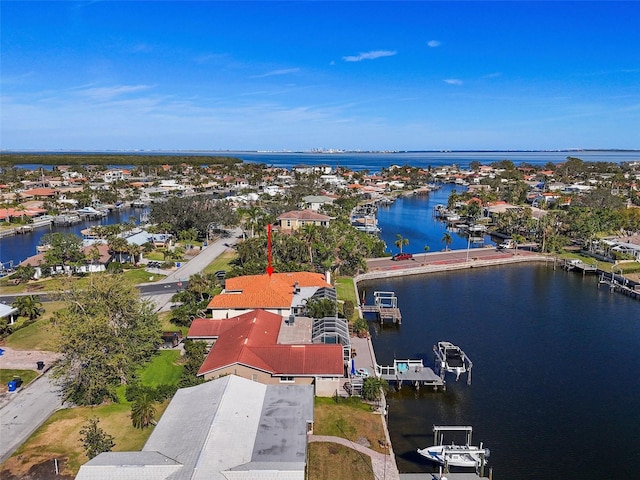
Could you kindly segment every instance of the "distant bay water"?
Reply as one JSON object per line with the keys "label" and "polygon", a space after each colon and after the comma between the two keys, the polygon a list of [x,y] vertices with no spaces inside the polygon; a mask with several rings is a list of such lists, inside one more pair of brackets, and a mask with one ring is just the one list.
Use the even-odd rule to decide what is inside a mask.
{"label": "distant bay water", "polygon": [[[327,165],[333,167],[347,167],[356,171],[366,170],[377,172],[392,165],[407,165],[424,168],[455,164],[463,168],[468,168],[471,162],[478,161],[484,164],[505,160],[512,160],[517,166],[524,163],[542,166],[549,162],[557,163],[565,161],[569,155],[590,162],[605,162],[620,163],[626,161],[640,161],[640,151],[594,150],[567,150],[565,151],[459,151],[391,152],[387,153],[371,152],[349,152],[327,153],[292,152],[196,151],[138,151],[50,152],[39,151],[25,152],[2,152],[7,153],[42,154],[52,153],[59,154],[88,154],[141,155],[192,156],[226,156],[238,158],[246,162],[259,163],[286,168],[301,164],[310,165]],[[34,164],[19,165],[27,169],[41,168],[49,169],[53,167]]]}

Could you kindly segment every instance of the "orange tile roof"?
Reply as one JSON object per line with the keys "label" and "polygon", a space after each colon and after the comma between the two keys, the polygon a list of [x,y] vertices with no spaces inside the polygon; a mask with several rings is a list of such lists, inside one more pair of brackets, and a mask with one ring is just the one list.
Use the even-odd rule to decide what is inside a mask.
{"label": "orange tile roof", "polygon": [[287,273],[274,273],[270,276],[266,274],[236,277],[227,279],[225,285],[225,290],[220,294],[215,296],[208,305],[208,309],[242,308],[246,309],[269,308],[290,308],[292,299],[294,286],[297,281],[299,287],[332,287],[325,280],[324,275],[310,272],[291,272]]}
{"label": "orange tile roof", "polygon": [[343,376],[344,368],[342,346],[338,344],[308,344],[302,345],[276,344],[282,321],[282,316],[262,310],[255,310],[233,318],[222,320],[201,320],[220,324],[220,326],[211,326],[211,330],[223,329],[197,374],[203,375],[234,364],[241,364],[276,375],[307,376]]}
{"label": "orange tile roof", "polygon": [[55,196],[57,192],[53,189],[49,188],[35,188],[33,189],[27,190],[22,193],[23,196],[48,196],[46,197]]}

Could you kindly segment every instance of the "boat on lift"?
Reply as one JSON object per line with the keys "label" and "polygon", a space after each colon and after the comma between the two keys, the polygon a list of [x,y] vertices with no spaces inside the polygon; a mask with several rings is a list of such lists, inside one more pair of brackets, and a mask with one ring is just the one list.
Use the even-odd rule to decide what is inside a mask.
{"label": "boat on lift", "polygon": [[445,372],[456,374],[456,381],[458,380],[461,374],[470,371],[472,364],[470,360],[461,348],[447,341],[441,341],[433,348],[436,355],[442,377]]}
{"label": "boat on lift", "polygon": [[462,445],[438,445],[416,450],[419,454],[432,461],[442,465],[461,467],[471,467],[476,468],[487,464],[487,459],[490,455],[490,449],[484,448],[482,442],[480,446]]}

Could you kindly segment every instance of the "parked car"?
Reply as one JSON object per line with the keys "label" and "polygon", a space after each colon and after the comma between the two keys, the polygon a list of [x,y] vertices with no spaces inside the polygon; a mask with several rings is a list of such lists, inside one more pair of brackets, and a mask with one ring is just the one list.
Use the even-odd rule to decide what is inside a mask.
{"label": "parked car", "polygon": [[392,258],[392,260],[397,261],[408,260],[413,258],[413,255],[409,253],[397,253],[399,254],[395,254]]}

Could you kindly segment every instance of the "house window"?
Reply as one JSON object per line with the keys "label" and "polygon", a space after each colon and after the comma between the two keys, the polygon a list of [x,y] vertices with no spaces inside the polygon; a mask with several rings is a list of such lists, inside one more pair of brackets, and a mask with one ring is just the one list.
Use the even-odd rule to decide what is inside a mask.
{"label": "house window", "polygon": [[289,227],[291,227],[291,220],[287,220],[286,222],[286,226]]}
{"label": "house window", "polygon": [[295,383],[295,381],[294,377],[290,376],[292,377],[286,376],[288,377],[280,377],[280,383]]}
{"label": "house window", "polygon": [[258,375],[256,374],[252,374],[251,376],[251,380],[255,382],[259,381],[258,380]]}

